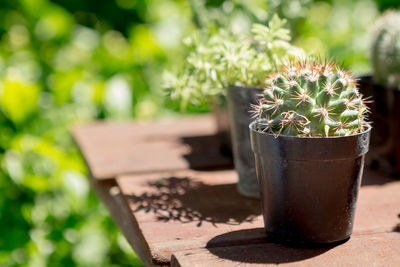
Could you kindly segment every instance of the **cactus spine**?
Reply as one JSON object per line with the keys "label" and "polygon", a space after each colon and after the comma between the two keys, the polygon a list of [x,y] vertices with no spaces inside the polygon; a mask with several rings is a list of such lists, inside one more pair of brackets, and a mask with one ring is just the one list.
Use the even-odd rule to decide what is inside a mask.
{"label": "cactus spine", "polygon": [[365,116],[367,109],[363,99],[357,88],[355,79],[347,72],[332,62],[316,60],[294,63],[283,66],[280,72],[270,75],[267,79],[267,85],[258,105],[254,106],[255,117],[266,120],[265,125],[259,126],[260,130],[277,135],[321,137],[326,136],[344,136],[359,133],[365,130],[366,123]]}
{"label": "cactus spine", "polygon": [[374,25],[372,33],[371,56],[370,56],[374,71],[374,78],[377,83],[384,85],[388,87],[400,89],[400,11],[387,11],[378,19]]}

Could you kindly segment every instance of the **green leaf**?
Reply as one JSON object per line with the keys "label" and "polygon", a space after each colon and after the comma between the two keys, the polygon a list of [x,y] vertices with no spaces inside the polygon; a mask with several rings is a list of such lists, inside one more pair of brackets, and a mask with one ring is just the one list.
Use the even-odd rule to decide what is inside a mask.
{"label": "green leaf", "polygon": [[16,124],[20,124],[36,111],[39,93],[40,89],[37,85],[33,84],[26,84],[22,82],[18,81],[5,81],[3,85],[1,97],[1,107],[6,114],[6,116]]}

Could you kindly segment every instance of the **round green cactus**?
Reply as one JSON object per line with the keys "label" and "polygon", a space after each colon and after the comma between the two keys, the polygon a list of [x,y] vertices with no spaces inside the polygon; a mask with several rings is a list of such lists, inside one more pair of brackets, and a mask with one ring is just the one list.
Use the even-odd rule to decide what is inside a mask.
{"label": "round green cactus", "polygon": [[278,135],[321,137],[326,136],[344,136],[362,132],[368,124],[365,119],[367,110],[364,100],[358,90],[356,80],[347,72],[332,62],[322,62],[317,60],[303,62],[291,63],[283,67],[280,72],[270,75],[267,79],[267,85],[259,104],[254,107],[255,118],[266,119],[266,124],[260,126],[260,130]]}
{"label": "round green cactus", "polygon": [[400,89],[400,12],[398,11],[389,10],[382,15],[376,22],[373,28],[371,51],[371,60],[374,71],[374,78],[377,83],[384,85],[388,87]]}

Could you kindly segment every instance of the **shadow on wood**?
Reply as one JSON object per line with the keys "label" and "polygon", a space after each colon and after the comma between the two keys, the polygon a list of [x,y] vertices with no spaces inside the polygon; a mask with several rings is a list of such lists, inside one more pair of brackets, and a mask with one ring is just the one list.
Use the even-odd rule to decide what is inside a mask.
{"label": "shadow on wood", "polygon": [[[332,244],[318,244],[318,247],[307,246],[295,247],[275,243],[266,236],[261,239],[259,232],[265,230],[262,228],[256,228],[231,232],[217,236],[212,239],[208,242],[206,247],[210,253],[218,257],[218,258],[240,263],[278,264],[301,261],[315,257],[316,257],[347,241],[347,240]],[[245,242],[234,244],[227,242],[225,247],[224,244],[224,240],[245,240],[243,239],[237,238],[241,236],[245,237],[252,236],[259,237],[256,239],[249,239]],[[253,246],[249,247],[243,245],[254,245],[257,244],[265,244],[260,246]]]}
{"label": "shadow on wood", "polygon": [[[215,134],[217,135],[191,136],[185,136],[180,138],[180,141],[184,144],[190,146],[190,153],[185,154],[181,156],[188,162],[190,169],[199,170],[203,170],[210,169],[215,170],[232,169],[233,167],[232,155],[226,144],[223,143],[221,139],[221,135]],[[220,162],[221,164],[216,166],[213,162]]]}
{"label": "shadow on wood", "polygon": [[[393,228],[393,232],[399,232],[400,234],[400,222]],[[397,217],[400,219],[400,212]]]}
{"label": "shadow on wood", "polygon": [[135,211],[143,210],[150,213],[154,213],[158,221],[179,221],[183,223],[197,221],[197,227],[201,227],[203,222],[208,222],[217,227],[215,224],[222,223],[236,225],[245,222],[251,222],[261,213],[259,201],[241,196],[237,191],[236,184],[224,184],[210,185],[188,178],[169,177],[160,179],[155,182],[148,182],[148,186],[157,190],[150,193],[146,192],[140,195],[131,195],[125,196],[138,206]]}
{"label": "shadow on wood", "polygon": [[393,177],[376,170],[372,170],[369,168],[364,167],[364,173],[362,179],[361,186],[381,185],[384,185],[388,183],[396,182],[399,181],[393,178]]}

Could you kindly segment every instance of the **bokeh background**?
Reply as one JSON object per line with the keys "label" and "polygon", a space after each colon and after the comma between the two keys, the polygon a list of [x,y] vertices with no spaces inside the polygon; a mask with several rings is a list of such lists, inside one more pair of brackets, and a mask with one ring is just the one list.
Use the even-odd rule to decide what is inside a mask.
{"label": "bokeh background", "polygon": [[368,32],[375,18],[385,9],[399,6],[398,0],[334,0],[328,1],[306,0],[218,0],[214,1],[196,0],[107,0],[0,0],[0,7],[0,206],[0,266],[141,266],[140,262],[90,188],[87,168],[69,132],[73,125],[99,119],[125,120],[134,118],[142,120],[178,114],[178,104],[163,100],[162,88],[162,71],[181,65],[186,54],[181,40],[197,28],[210,27],[249,28],[253,22],[265,23],[274,12],[287,19],[295,44],[315,54],[333,56],[356,74],[368,73],[371,69],[368,59]]}

